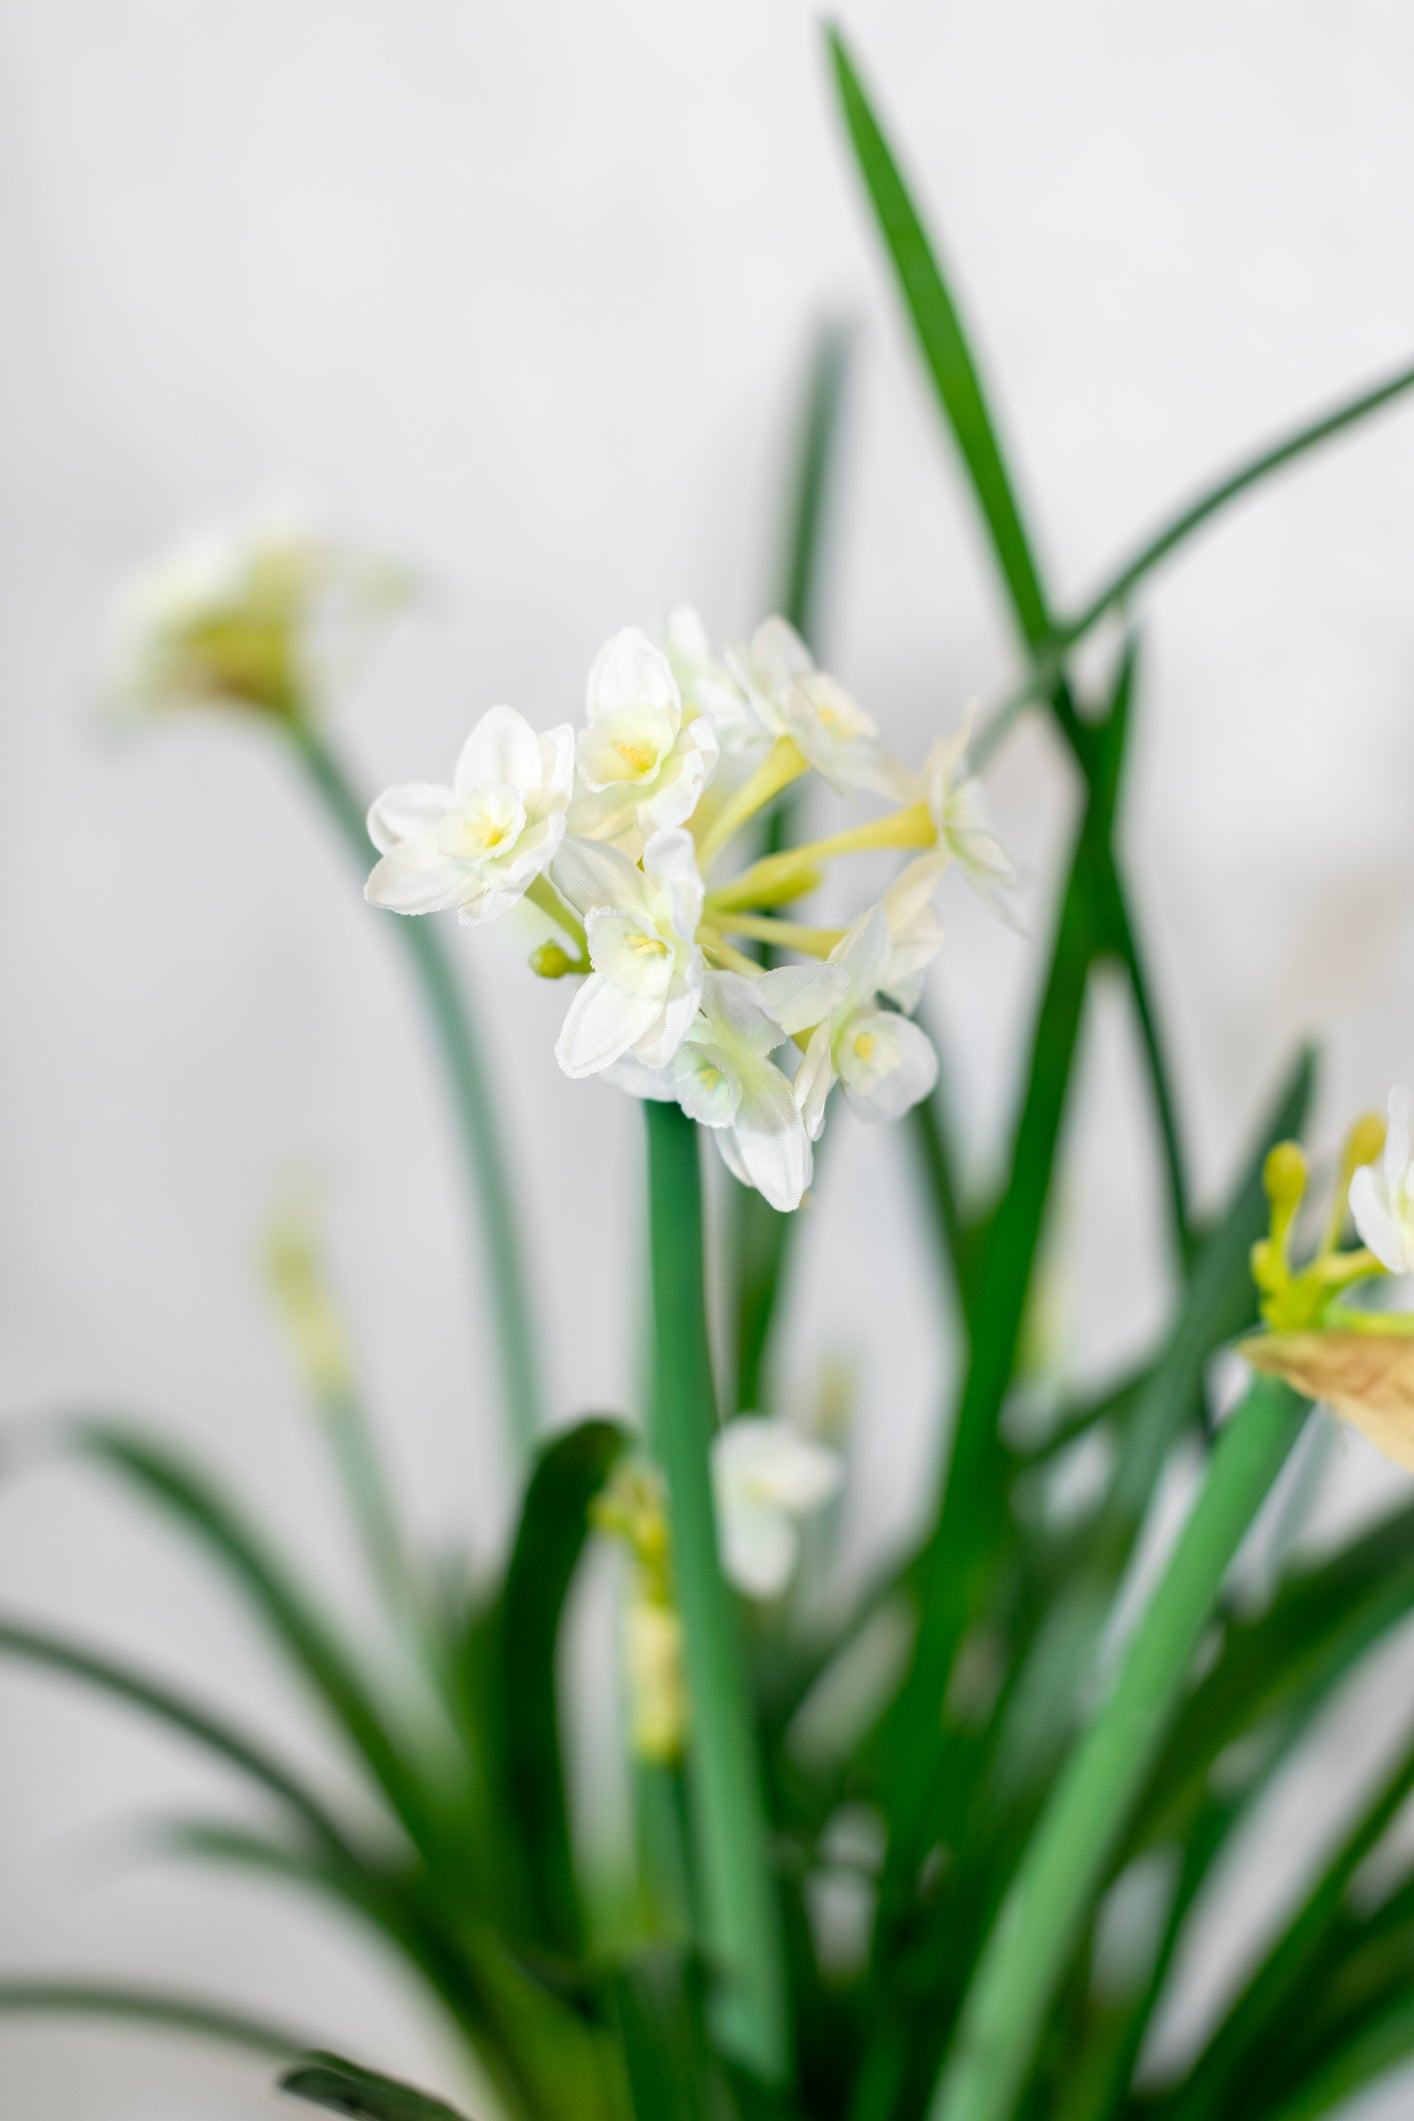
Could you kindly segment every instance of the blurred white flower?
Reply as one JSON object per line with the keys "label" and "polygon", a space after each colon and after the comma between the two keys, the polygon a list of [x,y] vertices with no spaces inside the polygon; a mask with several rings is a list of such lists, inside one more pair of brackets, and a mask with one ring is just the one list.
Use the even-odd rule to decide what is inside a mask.
{"label": "blurred white flower", "polygon": [[768,1057],[793,1034],[822,1020],[846,990],[846,975],[835,966],[783,967],[754,978],[738,972],[707,971],[703,981],[700,1008],[669,1067],[655,1071],[620,1063],[613,1080],[639,1096],[678,1103],[696,1122],[711,1129],[724,1162],[741,1183],[757,1188],[773,1208],[786,1213],[797,1207],[811,1181],[812,1146],[787,1075]]}
{"label": "blurred white flower", "polygon": [[1392,1274],[1414,1273],[1414,1162],[1411,1158],[1411,1123],[1414,1119],[1414,1099],[1406,1087],[1394,1087],[1388,1099],[1388,1122],[1383,1154],[1378,1163],[1363,1164],[1354,1172],[1349,1189],[1349,1204],[1354,1223],[1363,1242]]}
{"label": "blurred white flower", "polygon": [[967,752],[972,736],[973,716],[970,711],[961,728],[948,738],[936,741],[922,769],[924,793],[941,847],[948,849],[980,894],[1005,919],[1012,917],[1004,895],[1016,884],[1016,868],[988,824],[984,792],[979,778],[967,770]]}
{"label": "blurred white flower", "polygon": [[600,652],[591,669],[586,694],[587,726],[579,733],[577,745],[580,792],[571,812],[570,829],[574,836],[614,843],[636,858],[653,832],[681,826],[692,813],[717,762],[719,747],[713,722],[704,714],[684,715],[682,698],[668,658],[640,629],[624,628]]}
{"label": "blurred white flower", "polygon": [[942,946],[945,931],[932,899],[952,857],[947,849],[939,849],[918,857],[904,868],[885,893],[882,903],[890,933],[890,956],[879,991],[911,1015],[921,998],[924,972]]}
{"label": "blurred white flower", "polygon": [[704,891],[690,834],[675,830],[656,833],[647,843],[641,869],[617,848],[575,837],[566,838],[554,862],[553,881],[584,922],[591,971],[572,1002],[555,1049],[561,1067],[571,1078],[595,1074],[630,1053],[650,1068],[664,1067],[673,1059],[697,1012],[705,965],[696,939]]}
{"label": "blurred white flower", "polygon": [[670,613],[665,628],[665,650],[684,702],[709,718],[724,754],[739,753],[760,745],[766,734],[752,705],[726,667],[713,658],[705,629],[697,612],[688,606],[678,606]]}
{"label": "blurred white flower", "polygon": [[314,634],[329,620],[379,617],[405,597],[408,577],[394,567],[354,553],[331,540],[303,509],[285,503],[258,512],[245,522],[190,538],[119,592],[110,622],[107,692],[116,709],[146,713],[207,704],[237,705],[293,719],[309,712],[315,687]]}
{"label": "blurred white flower", "polygon": [[[849,983],[845,997],[828,1020],[814,1031],[795,1081],[795,1095],[812,1140],[818,1139],[823,1127],[826,1101],[833,1081],[839,1079],[850,1107],[867,1120],[895,1120],[930,1093],[937,1079],[938,1057],[927,1035],[905,1015],[876,1007],[893,978],[894,945],[885,908],[879,904],[855,925],[831,954],[831,962],[846,971]],[[922,970],[911,953],[912,978]]]}
{"label": "blurred white flower", "polygon": [[374,802],[367,819],[370,837],[382,856],[367,880],[364,894],[371,903],[404,915],[457,909],[464,923],[482,925],[513,907],[550,862],[563,839],[573,777],[573,732],[568,724],[539,736],[514,709],[497,705],[483,716],[463,746],[451,786],[417,783],[392,788]]}
{"label": "blurred white flower", "polygon": [[779,1596],[788,1584],[798,1559],[800,1539],[798,1521],[830,1500],[842,1482],[842,1463],[837,1453],[803,1436],[786,1421],[746,1414],[727,1424],[715,1438],[712,1451],[712,1474],[722,1568],[729,1581],[748,1597],[764,1600]]}
{"label": "blurred white flower", "polygon": [[885,750],[873,721],[834,678],[817,669],[803,640],[783,618],[772,616],[756,628],[748,644],[728,650],[728,664],[752,706],[763,737],[791,737],[808,762],[836,789],[861,788],[900,800],[907,792],[910,776]]}

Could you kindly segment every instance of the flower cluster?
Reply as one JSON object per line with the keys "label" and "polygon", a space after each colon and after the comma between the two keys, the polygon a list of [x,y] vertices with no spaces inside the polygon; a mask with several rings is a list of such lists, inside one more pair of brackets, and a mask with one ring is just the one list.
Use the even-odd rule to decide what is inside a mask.
{"label": "flower cluster", "polygon": [[[1012,881],[1011,865],[986,826],[980,787],[966,772],[966,731],[937,745],[920,773],[892,759],[872,721],[781,618],[768,618],[746,642],[715,657],[695,613],[675,611],[660,643],[630,627],[606,643],[589,672],[584,723],[539,734],[511,707],[493,706],[468,737],[449,783],[399,785],[375,801],[367,823],[380,857],[365,888],[371,903],[407,915],[456,909],[462,921],[479,926],[526,899],[552,922],[562,941],[540,944],[530,962],[540,975],[578,980],[555,1051],[569,1077],[603,1076],[642,1098],[674,1101],[711,1132],[730,1171],[781,1211],[796,1208],[807,1188],[832,1086],[866,1119],[895,1119],[932,1090],[937,1055],[911,1015],[943,931],[932,898],[953,860],[993,899]],[[893,807],[865,824],[732,867],[741,836],[786,789],[812,772],[838,793],[884,797]],[[782,914],[813,891],[835,859],[874,848],[913,855],[881,899],[844,928],[813,927]],[[767,965],[750,947],[801,961]]]}

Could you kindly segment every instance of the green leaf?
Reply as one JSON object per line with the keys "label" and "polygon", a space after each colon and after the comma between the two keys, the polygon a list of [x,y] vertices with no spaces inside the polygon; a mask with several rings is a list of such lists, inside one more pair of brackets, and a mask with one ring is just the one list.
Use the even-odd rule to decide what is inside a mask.
{"label": "green leaf", "polygon": [[1224,1573],[1301,1430],[1308,1409],[1289,1389],[1256,1382],[1221,1434],[1200,1493],[1122,1658],[1113,1688],[1069,1759],[1028,1847],[970,1982],[952,2049],[929,2109],[930,2121],[1007,2121],[1027,2081],[1041,2032],[1084,1921],[1103,1884],[1150,1765],[1164,1740]]}
{"label": "green leaf", "polygon": [[684,1633],[684,1656],[692,1714],[688,1757],[697,1875],[705,1910],[705,1951],[717,1977],[713,2022],[723,2049],[770,2084],[788,2077],[788,2033],[778,1908],[771,1879],[762,1786],[735,1601],[720,1571],[712,1496],[710,1451],[718,1420],[705,1312],[701,1185],[697,1128],[675,1104],[648,1103],[646,1113],[655,1346],[652,1431],[654,1447],[667,1479],[676,1592]]}
{"label": "green leaf", "polygon": [[839,32],[832,29],[828,36],[841,103],[854,152],[930,376],[965,463],[1025,642],[1034,649],[1050,639],[1051,623],[1037,565],[1025,533],[993,419],[988,410],[978,368],[941,266]]}
{"label": "green leaf", "polygon": [[74,1450],[115,1474],[176,1521],[243,1594],[275,1641],[345,1736],[415,1843],[425,1848],[435,1840],[435,1805],[370,1697],[359,1674],[326,1623],[234,1505],[190,1465],[162,1443],[106,1421],[85,1419],[69,1426],[65,1436]]}
{"label": "green leaf", "polygon": [[323,1845],[347,1854],[350,1846],[340,1826],[318,1798],[263,1748],[222,1715],[204,1708],[173,1688],[113,1656],[74,1642],[52,1630],[0,1621],[0,1654],[16,1657],[72,1677],[108,1693],[164,1723],[234,1767],[284,1803]]}
{"label": "green leaf", "polygon": [[0,2015],[93,2017],[117,2020],[207,2038],[280,2058],[296,2054],[308,2046],[308,2038],[218,2003],[101,1980],[0,1979]]}
{"label": "green leaf", "polygon": [[328,2052],[316,2051],[307,2054],[279,2080],[281,2090],[291,2096],[358,2121],[466,2121],[464,2117],[446,2103],[401,2082],[364,2069]]}
{"label": "green leaf", "polygon": [[526,1857],[536,1939],[545,1948],[576,1954],[583,1948],[583,1922],[573,1860],[562,1764],[556,1684],[556,1653],[565,1604],[585,1544],[589,1508],[628,1439],[622,1426],[607,1419],[590,1419],[555,1437],[543,1449],[526,1492],[516,1539],[492,1622],[496,1633],[502,1796]]}
{"label": "green leaf", "polygon": [[665,1948],[639,1953],[614,1970],[611,1992],[635,2121],[711,2121],[720,2112],[715,2073],[704,2037],[700,2005],[686,1961],[681,1953]]}
{"label": "green leaf", "polygon": [[[491,1285],[490,1320],[499,1340],[503,1383],[512,1440],[522,1458],[530,1457],[542,1420],[541,1389],[512,1184],[504,1156],[505,1123],[488,1088],[488,1071],[463,984],[430,918],[383,921],[402,941],[420,981],[450,1081],[472,1198],[478,1211],[481,1260]],[[341,764],[323,736],[305,720],[286,725],[301,762],[361,871],[367,873],[374,855],[365,824],[366,804],[354,793]]]}

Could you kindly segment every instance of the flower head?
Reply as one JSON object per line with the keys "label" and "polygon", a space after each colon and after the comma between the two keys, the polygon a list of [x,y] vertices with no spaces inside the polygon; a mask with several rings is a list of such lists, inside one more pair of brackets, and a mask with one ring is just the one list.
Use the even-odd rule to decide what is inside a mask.
{"label": "flower head", "polygon": [[923,767],[924,792],[941,846],[952,855],[982,897],[1006,918],[1010,918],[1005,895],[1016,883],[1016,870],[1010,858],[990,828],[981,781],[967,768],[967,756],[974,719],[970,712],[958,732],[935,743]]}
{"label": "flower head", "polygon": [[1349,1208],[1362,1241],[1390,1273],[1403,1274],[1414,1271],[1414,1158],[1411,1154],[1411,1121],[1414,1117],[1414,1099],[1407,1088],[1395,1087],[1389,1094],[1387,1131],[1381,1161],[1361,1164],[1354,1172],[1349,1185]]}
{"label": "flower head", "polygon": [[784,618],[770,617],[757,627],[748,644],[728,651],[728,663],[756,717],[762,738],[790,737],[811,765],[836,789],[867,789],[896,799],[905,794],[908,775],[886,752],[873,721],[836,680],[816,667],[804,642]]}
{"label": "flower head", "polygon": [[703,888],[690,835],[680,830],[656,833],[645,849],[641,868],[616,848],[577,838],[565,839],[552,871],[558,889],[583,920],[591,971],[570,1005],[555,1053],[564,1072],[574,1078],[598,1073],[629,1053],[650,1068],[666,1067],[677,1052],[697,1011],[704,975],[703,955],[696,938],[702,910]]}
{"label": "flower head", "polygon": [[678,1103],[690,1117],[711,1130],[726,1167],[744,1184],[757,1188],[772,1207],[784,1213],[798,1206],[812,1179],[812,1145],[788,1077],[770,1056],[796,1032],[819,1022],[844,993],[845,975],[836,966],[782,967],[753,978],[734,971],[708,971],[704,976],[699,1010],[669,1066],[658,1071],[620,1065],[614,1079],[640,1096]]}
{"label": "flower head", "polygon": [[451,786],[415,782],[390,789],[373,804],[368,817],[369,835],[382,857],[366,881],[365,895],[371,903],[399,913],[414,914],[456,909],[462,921],[475,926],[492,920],[517,903],[550,862],[563,839],[573,774],[573,734],[568,724],[538,736],[515,710],[499,705],[487,711],[462,747]]}
{"label": "flower head", "polygon": [[879,997],[904,978],[909,985],[922,974],[916,948],[907,952],[903,977],[895,968],[895,947],[886,908],[879,904],[859,921],[832,953],[831,962],[846,974],[848,984],[842,1001],[813,1034],[796,1078],[795,1095],[812,1140],[822,1131],[829,1090],[836,1079],[841,1082],[847,1102],[860,1117],[870,1120],[895,1120],[930,1093],[937,1078],[937,1055],[927,1035],[902,1012],[879,1008]]}
{"label": "flower head", "polygon": [[684,712],[681,692],[668,658],[641,630],[628,627],[613,637],[596,657],[587,685],[585,728],[578,734],[577,751],[580,791],[570,821],[575,836],[612,842],[636,857],[651,834],[682,825],[692,813],[718,759],[717,731],[707,715]]}
{"label": "flower head", "polygon": [[121,592],[112,618],[110,693],[118,707],[146,713],[209,703],[235,705],[294,720],[309,712],[315,687],[314,634],[332,616],[381,612],[402,595],[406,582],[394,569],[353,556],[289,509],[267,512],[236,528],[193,537]]}
{"label": "flower head", "polygon": [[823,1506],[837,1491],[843,1475],[839,1454],[809,1439],[785,1421],[746,1414],[727,1424],[713,1441],[712,1476],[723,1571],[731,1582],[747,1596],[762,1600],[779,1596],[790,1580],[799,1555],[799,1520]]}
{"label": "flower head", "polygon": [[766,734],[751,703],[726,666],[713,657],[704,625],[696,611],[686,605],[676,607],[669,615],[664,631],[664,649],[685,704],[709,719],[724,754],[747,752],[760,744]]}

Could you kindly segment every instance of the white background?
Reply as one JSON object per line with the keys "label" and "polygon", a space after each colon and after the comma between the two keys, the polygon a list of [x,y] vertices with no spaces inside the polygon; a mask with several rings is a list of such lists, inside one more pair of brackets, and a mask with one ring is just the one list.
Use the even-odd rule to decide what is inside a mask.
{"label": "white background", "polygon": [[[7,296],[0,443],[0,1021],[0,1413],[89,1399],[144,1412],[230,1471],[332,1588],[350,1575],[317,1448],[254,1265],[270,1207],[296,1168],[323,1175],[332,1245],[399,1480],[425,1533],[495,1553],[507,1497],[489,1350],[436,1067],[398,954],[265,732],[206,720],[120,745],[93,714],[101,615],[114,580],[187,527],[295,480],[352,533],[423,565],[437,586],[334,720],[363,783],[443,773],[473,716],[503,698],[545,723],[575,714],[587,663],[607,632],[691,597],[719,633],[748,626],[769,598],[793,412],[814,320],[843,312],[859,325],[823,636],[829,661],[909,756],[1013,674],[1006,622],[843,153],[815,20],[802,6],[230,0],[12,0],[0,15],[0,282]],[[971,10],[911,3],[847,8],[859,55],[947,240],[1059,599],[1074,601],[1155,515],[1243,446],[1409,353],[1414,21],[1397,6],[1003,1]],[[1212,1198],[1299,1035],[1325,1040],[1321,1139],[1414,1063],[1414,409],[1394,414],[1241,510],[1145,594],[1145,667],[1124,831],[1201,1191]],[[168,1976],[313,2022],[335,2044],[446,2082],[439,2031],[372,1951],[270,1891],[142,1869],[113,1819],[226,1794],[165,1742],[55,1683],[0,1673],[0,1953],[4,1964]],[[494,1050],[557,1414],[631,1401],[639,1276],[638,1115],[610,1091],[560,1079],[549,1051],[563,995],[531,983],[503,943],[450,932]],[[861,1381],[852,1552],[903,1532],[925,1491],[949,1356],[900,1137],[866,1140],[844,1127],[808,1231],[793,1397],[805,1401],[821,1354],[850,1355]],[[242,1620],[183,1551],[89,1477],[36,1475],[3,1501],[0,1584],[6,1607],[66,1617],[227,1699],[307,1758],[323,1752]],[[1162,1315],[1153,1167],[1120,1008],[1094,1015],[1060,1215],[1072,1241],[1070,1361],[1092,1369],[1140,1348]],[[2,2110],[50,2121],[226,2121],[274,2110],[259,2068],[132,2036],[0,2026]],[[1038,948],[999,932],[956,896],[937,984],[973,1171],[992,1169]],[[1069,792],[1050,746],[1027,734],[997,770],[995,810],[1039,888],[1062,848]],[[1292,1818],[1362,1768],[1370,1703],[1286,1804]],[[1271,1907],[1278,1872],[1255,1856],[1251,1889],[1213,1935],[1218,1959]],[[1335,1461],[1343,1492],[1393,1494],[1399,1480],[1350,1443]]]}

